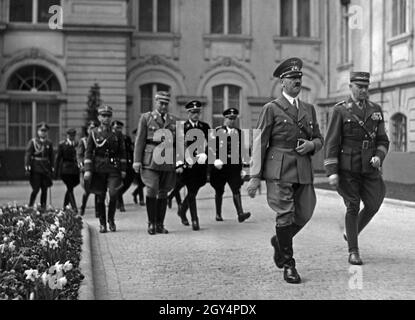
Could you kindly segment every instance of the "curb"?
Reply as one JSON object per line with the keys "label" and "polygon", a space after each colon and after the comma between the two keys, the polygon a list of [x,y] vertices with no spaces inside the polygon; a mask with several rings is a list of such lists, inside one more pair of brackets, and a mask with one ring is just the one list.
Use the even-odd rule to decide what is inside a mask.
{"label": "curb", "polygon": [[89,224],[83,220],[82,237],[82,248],[80,264],[80,268],[81,272],[84,276],[79,289],[79,293],[78,300],[95,300],[94,287],[93,276],[92,263],[91,246],[90,231]]}
{"label": "curb", "polygon": [[[384,203],[397,206],[409,207],[410,208],[415,208],[415,202],[406,201],[402,200],[388,198],[384,198]],[[330,196],[336,196],[340,197],[337,192],[338,191],[335,191],[323,189],[318,188],[318,186],[315,186],[315,189],[318,190],[319,193],[322,194]]]}

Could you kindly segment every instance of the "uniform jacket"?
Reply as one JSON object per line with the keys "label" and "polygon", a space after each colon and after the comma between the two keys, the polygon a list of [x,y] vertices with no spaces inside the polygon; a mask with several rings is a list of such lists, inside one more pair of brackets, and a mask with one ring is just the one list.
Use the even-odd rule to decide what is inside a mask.
{"label": "uniform jacket", "polygon": [[[295,106],[291,105],[285,97],[281,97],[265,105],[262,110],[256,128],[261,130],[261,139],[256,142],[256,152],[261,151],[261,167],[258,174],[252,177],[262,177],[267,180],[278,180],[282,182],[306,184],[311,184],[313,181],[313,172],[311,160],[311,155],[319,151],[323,145],[323,138],[320,132],[315,110],[311,104],[298,100],[298,111]],[[311,154],[302,155],[298,154],[295,150],[299,137],[314,142],[315,148]],[[304,128],[308,132],[308,136],[303,132],[287,113],[292,115]],[[257,144],[260,140],[260,146]]]}
{"label": "uniform jacket", "polygon": [[85,171],[90,171],[104,173],[119,171],[126,171],[126,152],[124,139],[121,132],[115,132],[110,128],[106,129],[102,126],[93,129],[88,137],[84,163],[85,167]]}
{"label": "uniform jacket", "polygon": [[[367,100],[364,112],[359,109],[351,98],[346,101],[341,101],[334,106],[333,113],[329,125],[327,133],[327,139],[325,147],[325,157],[324,165],[328,176],[335,174],[342,170],[354,172],[369,173],[377,172],[379,171],[370,164],[371,157],[378,156],[382,163],[389,149],[389,140],[386,133],[385,128],[383,113],[380,106]],[[360,121],[364,122],[367,132],[360,126],[358,121],[353,115],[357,115]],[[371,134],[372,138],[368,135]]]}
{"label": "uniform jacket", "polygon": [[126,152],[127,168],[132,170],[133,159],[134,155],[134,145],[131,138],[127,135],[123,135],[124,140],[125,144]]}
{"label": "uniform jacket", "polygon": [[[155,110],[142,114],[139,121],[136,136],[134,151],[134,163],[141,162],[144,168],[159,171],[174,171],[176,167],[175,143],[176,137],[176,123],[178,120],[177,116],[167,113],[165,122],[164,124],[159,112]],[[172,160],[172,163],[158,163],[154,160],[153,153],[155,149],[162,141],[158,140],[154,137],[155,133],[160,129],[170,130],[172,141],[166,141],[164,145],[166,146],[166,162]],[[173,155],[173,159],[169,159],[169,155]]]}
{"label": "uniform jacket", "polygon": [[69,140],[65,140],[60,142],[57,153],[55,161],[55,174],[58,176],[62,174],[67,175],[79,175],[79,170],[77,162],[76,151],[77,153],[78,142],[74,141],[73,144]]}
{"label": "uniform jacket", "polygon": [[31,172],[41,173],[50,176],[52,175],[53,157],[53,146],[51,141],[47,139],[43,140],[36,138],[32,138],[28,143],[25,154],[25,167],[31,167]]}
{"label": "uniform jacket", "polygon": [[[185,137],[187,132],[193,129],[197,129],[202,131],[203,133],[206,144],[205,145],[205,149],[203,152],[207,154],[207,144],[210,126],[207,123],[200,121],[197,122],[196,127],[193,127],[193,126],[188,119],[184,124],[184,136],[185,134]],[[196,140],[196,138],[192,139],[194,140],[185,141],[185,149],[186,149],[193,144]],[[196,156],[196,149],[194,155],[192,156]]]}
{"label": "uniform jacket", "polygon": [[[237,128],[233,128],[232,133],[228,131],[228,128],[224,125],[215,128],[216,132],[216,159],[221,159],[220,154],[220,149],[225,147],[224,146],[225,141],[220,138],[222,134],[227,134],[228,136],[226,140],[227,146],[226,145],[227,150],[226,155],[227,159],[224,165],[222,170],[233,167],[232,168],[240,171],[242,168],[242,159],[241,155],[242,149],[241,151],[242,145],[242,136],[241,129]],[[234,160],[232,160],[232,150],[236,151],[240,150],[237,154],[237,159],[234,154]],[[238,146],[232,146],[232,141],[236,141],[238,144]]]}

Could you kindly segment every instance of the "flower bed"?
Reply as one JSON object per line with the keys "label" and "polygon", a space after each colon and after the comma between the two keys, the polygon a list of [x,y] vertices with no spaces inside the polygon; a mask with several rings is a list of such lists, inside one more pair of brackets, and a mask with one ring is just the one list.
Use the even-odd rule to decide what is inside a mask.
{"label": "flower bed", "polygon": [[79,268],[82,240],[81,232],[82,228],[82,219],[70,210],[58,210],[48,209],[45,213],[41,213],[35,208],[33,209],[9,204],[8,206],[0,207],[0,299],[49,300],[72,300],[77,299],[79,286],[83,278]]}

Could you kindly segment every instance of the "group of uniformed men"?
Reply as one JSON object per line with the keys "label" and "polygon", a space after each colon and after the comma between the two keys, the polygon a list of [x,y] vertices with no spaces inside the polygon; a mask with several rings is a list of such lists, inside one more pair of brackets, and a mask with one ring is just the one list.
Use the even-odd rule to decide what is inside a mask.
{"label": "group of uniformed men", "polygon": [[[258,169],[250,178],[247,189],[249,196],[254,197],[262,179],[266,180],[268,205],[276,214],[275,234],[271,239],[276,267],[284,269],[284,279],[289,283],[301,283],[293,255],[293,238],[311,219],[316,203],[311,156],[324,147],[324,163],[329,181],[343,198],[346,208],[344,238],[348,244],[350,264],[361,265],[362,261],[359,254],[358,235],[378,211],[385,195],[385,186],[382,179],[381,167],[389,148],[382,111],[380,106],[368,100],[370,73],[353,71],[350,75],[350,99],[335,104],[325,143],[319,127],[314,107],[298,98],[302,85],[302,61],[298,58],[291,58],[282,62],[272,74],[281,81],[282,96],[266,104],[262,109],[257,125],[261,132],[251,147],[253,152],[260,152],[260,157],[249,165]],[[163,225],[170,196],[179,196],[181,187],[186,186],[187,194],[183,202],[178,202],[178,214],[183,225],[190,225],[186,215],[189,209],[193,231],[200,230],[196,201],[199,189],[209,181],[215,191],[216,221],[222,221],[222,202],[225,183],[230,185],[239,222],[245,221],[252,214],[243,211],[240,190],[243,183],[242,172],[243,160],[239,152],[237,162],[231,161],[233,144],[238,144],[237,150],[241,150],[241,130],[236,127],[238,108],[229,108],[223,112],[224,124],[215,129],[214,163],[208,163],[208,156],[213,148],[207,144],[210,125],[200,120],[202,105],[201,101],[193,100],[186,104],[188,118],[179,131],[179,119],[169,112],[170,94],[166,92],[156,92],[154,109],[142,115],[139,121],[134,144],[121,133],[123,124],[118,121],[112,122],[112,107],[102,106],[98,112],[99,126],[91,124],[88,129],[88,136],[82,139],[76,156],[74,136],[76,130],[68,130],[66,140],[60,143],[55,163],[55,170],[67,186],[64,203],[76,208],[73,189],[79,182],[79,166],[82,172],[81,178],[85,191],[82,201],[81,214],[85,212],[85,205],[90,192],[96,195],[96,214],[100,221],[100,232],[107,232],[107,220],[111,231],[116,231],[114,217],[117,205],[124,211],[122,195],[131,185],[135,171],[142,180],[139,184],[147,186],[145,203],[148,217],[148,231],[149,235],[169,233]],[[33,205],[37,193],[41,190],[41,205],[46,206],[47,189],[52,183],[52,144],[46,138],[47,125],[43,123],[38,128],[38,137],[30,140],[26,154],[26,167],[33,190],[29,204]],[[221,158],[218,151],[224,143],[228,145],[225,159]],[[176,135],[184,133],[184,143],[176,144]],[[108,216],[106,215],[105,200],[107,190],[109,190]],[[365,205],[359,212],[360,201]],[[193,148],[198,140],[203,142]],[[160,153],[160,145],[165,146]],[[225,135],[225,140],[218,138]]]}

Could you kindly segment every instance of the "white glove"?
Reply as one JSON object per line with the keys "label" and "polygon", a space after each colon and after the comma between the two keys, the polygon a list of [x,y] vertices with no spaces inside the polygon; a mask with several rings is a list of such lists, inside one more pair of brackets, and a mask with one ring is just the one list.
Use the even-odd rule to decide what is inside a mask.
{"label": "white glove", "polygon": [[329,176],[328,181],[331,186],[333,186],[337,187],[339,183],[339,178],[338,174],[333,174]]}
{"label": "white glove", "polygon": [[223,166],[224,163],[219,159],[217,159],[214,161],[214,165],[216,169],[221,170]]}
{"label": "white glove", "polygon": [[196,155],[198,165],[199,164],[205,164],[207,159],[207,155],[205,153],[201,153],[201,154]]}

